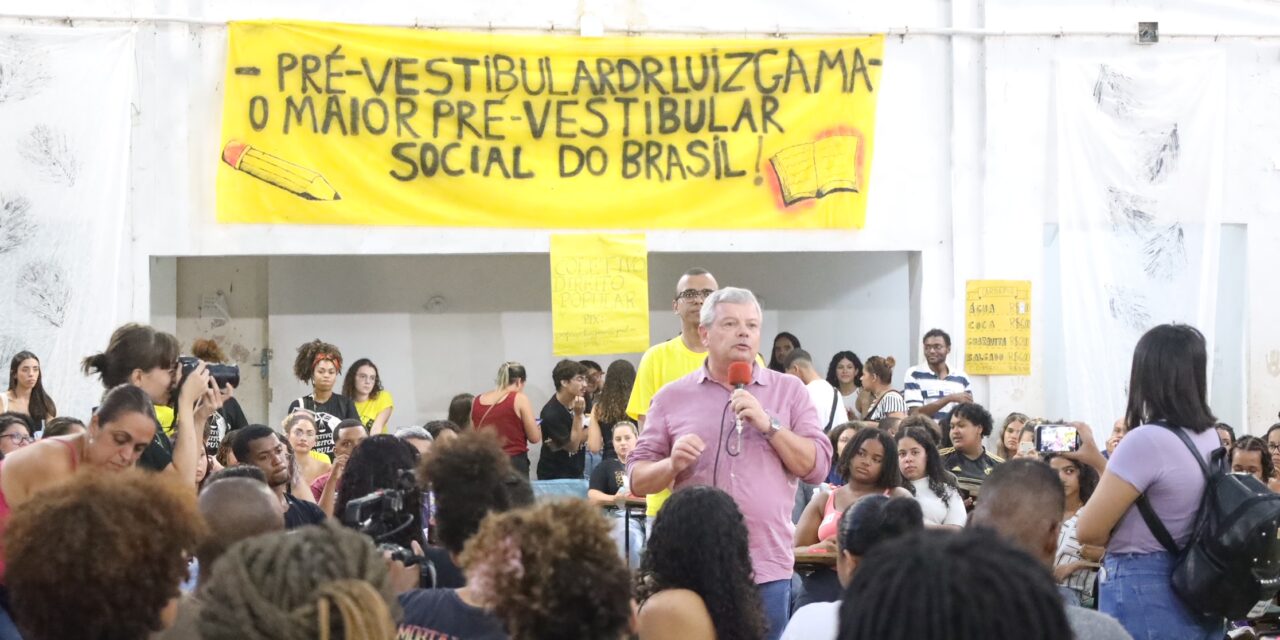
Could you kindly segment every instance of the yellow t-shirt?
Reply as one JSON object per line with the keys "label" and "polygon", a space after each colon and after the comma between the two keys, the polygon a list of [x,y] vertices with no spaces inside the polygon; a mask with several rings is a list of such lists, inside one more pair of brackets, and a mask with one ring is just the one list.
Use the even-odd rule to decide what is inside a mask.
{"label": "yellow t-shirt", "polygon": [[378,415],[384,410],[394,406],[392,395],[390,392],[384,389],[379,393],[377,397],[363,402],[353,402],[361,420],[367,429],[371,429]]}
{"label": "yellow t-shirt", "polygon": [[[689,374],[701,367],[706,358],[706,353],[692,352],[684,343],[680,335],[672,339],[653,346],[643,354],[637,372],[635,382],[626,410],[629,416],[638,420],[640,416],[646,413],[653,397],[665,385]],[[647,517],[655,517],[670,494],[670,489],[647,495]],[[763,366],[764,360],[758,355],[757,360]]]}
{"label": "yellow t-shirt", "polygon": [[308,451],[308,456],[311,458],[324,463],[331,463],[330,458],[326,455],[314,450]]}
{"label": "yellow t-shirt", "polygon": [[174,437],[175,429],[175,412],[171,407],[164,405],[153,405],[157,419],[167,437],[171,439]]}

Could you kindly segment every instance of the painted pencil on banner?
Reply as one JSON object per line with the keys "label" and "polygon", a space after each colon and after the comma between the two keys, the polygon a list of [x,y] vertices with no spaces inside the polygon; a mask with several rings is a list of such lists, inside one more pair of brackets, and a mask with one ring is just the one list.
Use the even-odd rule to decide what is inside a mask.
{"label": "painted pencil on banner", "polygon": [[222,159],[232,168],[306,199],[324,201],[340,200],[341,196],[325,177],[318,172],[293,163],[263,151],[241,141],[231,140],[225,146],[222,153]]}

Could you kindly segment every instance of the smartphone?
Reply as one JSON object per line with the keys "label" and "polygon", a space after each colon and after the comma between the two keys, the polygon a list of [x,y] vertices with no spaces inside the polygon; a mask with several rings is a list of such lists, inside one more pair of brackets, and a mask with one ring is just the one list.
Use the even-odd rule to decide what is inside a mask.
{"label": "smartphone", "polygon": [[1041,453],[1054,453],[1073,452],[1079,450],[1081,443],[1079,432],[1076,427],[1059,424],[1043,424],[1036,427],[1035,434],[1035,442],[1036,450]]}

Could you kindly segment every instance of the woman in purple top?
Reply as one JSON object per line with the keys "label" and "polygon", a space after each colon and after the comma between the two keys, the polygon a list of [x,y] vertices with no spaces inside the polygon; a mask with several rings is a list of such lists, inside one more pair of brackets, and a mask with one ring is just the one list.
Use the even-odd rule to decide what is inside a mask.
{"label": "woman in purple top", "polygon": [[1129,430],[1105,466],[1105,471],[1087,509],[1079,516],[1077,536],[1081,543],[1106,547],[1099,597],[1099,610],[1116,618],[1136,640],[1162,638],[1223,638],[1224,620],[1203,617],[1188,609],[1171,588],[1171,575],[1177,558],[1157,542],[1134,502],[1143,493],[1180,548],[1188,543],[1206,482],[1198,463],[1173,429],[1183,429],[1207,461],[1212,451],[1222,446],[1213,427],[1217,422],[1206,401],[1206,349],[1203,335],[1193,327],[1182,325],[1162,325],[1149,330],[1136,345],[1132,365],[1126,421]]}

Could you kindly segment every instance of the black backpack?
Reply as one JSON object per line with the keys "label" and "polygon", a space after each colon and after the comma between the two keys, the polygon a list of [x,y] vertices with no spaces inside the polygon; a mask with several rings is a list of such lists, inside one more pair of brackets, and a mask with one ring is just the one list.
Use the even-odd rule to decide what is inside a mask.
{"label": "black backpack", "polygon": [[1172,575],[1172,587],[1189,609],[1202,615],[1236,620],[1243,619],[1258,605],[1271,601],[1280,589],[1280,494],[1272,493],[1266,484],[1251,475],[1231,473],[1226,448],[1214,450],[1208,465],[1184,430],[1162,423],[1154,423],[1169,429],[1181,439],[1198,462],[1206,478],[1205,490],[1188,544],[1180,550],[1144,495],[1135,502],[1155,538],[1178,559]]}

